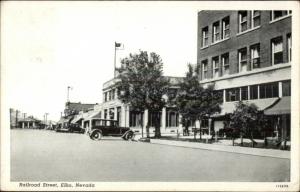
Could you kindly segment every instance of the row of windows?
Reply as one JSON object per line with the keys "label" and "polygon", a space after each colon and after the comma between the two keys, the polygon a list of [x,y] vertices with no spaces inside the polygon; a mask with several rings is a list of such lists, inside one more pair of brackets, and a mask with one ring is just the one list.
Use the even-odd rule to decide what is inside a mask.
{"label": "row of windows", "polygon": [[[167,110],[166,113],[166,120],[165,118],[166,127],[178,127],[179,125],[179,113],[174,111],[171,111]],[[134,111],[131,111],[129,117],[129,125],[132,127],[137,127],[142,126],[142,122],[144,117],[143,113],[138,112]],[[148,114],[148,122],[150,127],[154,127],[155,126],[156,118],[158,118],[159,123],[161,119],[161,113],[151,112],[149,113]]]}
{"label": "row of windows", "polygon": [[104,102],[110,101],[116,99],[117,95],[118,97],[119,95],[120,94],[118,89],[112,89],[106,92],[104,92]]}
{"label": "row of windows", "polygon": [[[251,100],[268,98],[272,98],[279,97],[279,82],[273,82],[275,83],[271,83],[256,85],[246,86],[242,87],[227,89],[225,90],[226,100],[227,102],[245,100]],[[283,81],[282,84],[282,96],[291,96],[291,81]]]}
{"label": "row of windows", "polygon": [[[259,27],[261,24],[261,11],[255,10],[251,10],[253,11],[239,11],[238,14],[238,33],[247,32],[245,31]],[[218,42],[218,41],[226,39],[230,37],[230,18],[231,17],[227,16],[222,19],[213,23],[212,26],[212,31],[211,42],[214,43]],[[282,10],[278,11],[270,11],[270,21],[273,21],[281,18],[291,14],[291,11],[285,11]],[[209,44],[209,27],[207,26],[203,28],[202,29],[202,38],[201,46],[206,48]]]}
{"label": "row of windows", "polygon": [[[237,65],[238,72],[243,72],[259,68],[261,67],[260,63],[261,63],[260,57],[261,53],[260,44],[258,43],[250,46],[249,48],[245,47],[238,50],[237,58],[238,62],[238,67]],[[221,59],[218,55],[211,58],[212,72],[212,77],[215,78],[227,75],[229,74],[229,53],[221,54]],[[271,59],[272,65],[280,64],[284,62],[283,53],[284,49],[283,42],[283,37],[282,36],[271,39]],[[292,55],[292,47],[291,34],[287,34],[287,43],[286,47],[287,53],[287,61],[290,62]],[[201,62],[202,70],[202,79],[208,79],[208,59],[206,59]],[[249,54],[248,52],[249,49]]]}

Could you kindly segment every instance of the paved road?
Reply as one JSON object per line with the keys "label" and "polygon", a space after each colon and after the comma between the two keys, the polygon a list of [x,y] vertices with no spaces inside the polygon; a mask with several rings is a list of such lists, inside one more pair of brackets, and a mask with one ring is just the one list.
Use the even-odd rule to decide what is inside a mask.
{"label": "paved road", "polygon": [[12,144],[11,151],[11,181],[106,181],[203,181],[289,181],[290,161],[286,159],[273,158],[205,150],[161,145],[137,142],[125,141],[118,138],[106,138],[100,141],[92,141],[85,135],[73,133],[57,133],[52,131],[38,130],[11,130],[11,137]]}

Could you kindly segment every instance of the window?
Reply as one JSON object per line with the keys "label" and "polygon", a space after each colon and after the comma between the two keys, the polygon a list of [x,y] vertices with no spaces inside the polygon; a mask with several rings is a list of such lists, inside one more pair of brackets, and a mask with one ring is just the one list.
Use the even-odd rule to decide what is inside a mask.
{"label": "window", "polygon": [[239,101],[240,99],[240,89],[238,88],[235,88],[231,89],[227,89],[226,92],[226,100],[227,102],[234,101]]}
{"label": "window", "polygon": [[112,89],[111,92],[111,96],[112,94],[111,99],[114,100],[115,98],[115,89]]}
{"label": "window", "polygon": [[253,85],[251,86],[250,87],[250,98],[251,100],[256,99],[258,99],[258,85]]}
{"label": "window", "polygon": [[213,72],[213,77],[216,78],[220,76],[219,61],[219,56],[214,57],[212,58]]}
{"label": "window", "polygon": [[222,39],[224,39],[229,38],[230,34],[230,22],[229,17],[227,17],[223,19],[222,22]]}
{"label": "window", "polygon": [[283,63],[283,48],[282,37],[278,37],[274,39],[273,38],[271,42],[272,46],[272,64],[275,65],[273,64],[278,64]]}
{"label": "window", "polygon": [[292,47],[291,34],[288,34],[287,37],[287,50],[288,54],[287,52],[288,62],[291,62],[292,58]]}
{"label": "window", "polygon": [[208,46],[208,27],[206,27],[202,29],[202,47]]}
{"label": "window", "polygon": [[240,49],[238,52],[238,61],[239,67],[238,65],[239,72],[242,72],[247,71],[247,48],[242,48],[244,49]]}
{"label": "window", "polygon": [[252,13],[251,16],[252,14],[252,18],[251,27],[254,28],[260,26],[260,11],[255,10],[250,13]]}
{"label": "window", "polygon": [[108,92],[108,101],[110,101],[112,96],[111,90],[109,91]]}
{"label": "window", "polygon": [[[209,123],[208,119],[202,119],[201,122],[201,127],[204,128],[208,128],[209,124]],[[203,131],[204,131],[204,130],[203,129]]]}
{"label": "window", "polygon": [[108,98],[108,94],[107,96],[108,92],[105,92],[104,95],[104,101],[106,102]]}
{"label": "window", "polygon": [[272,11],[271,14],[271,21],[274,20],[278,19],[291,14],[291,11],[283,10],[278,10],[276,11]]}
{"label": "window", "polygon": [[161,112],[149,112],[148,115],[148,121],[149,127],[155,127],[155,124],[158,123],[159,123],[159,127],[161,123]]}
{"label": "window", "polygon": [[248,100],[248,88],[246,85],[245,87],[241,87],[241,100]]}
{"label": "window", "polygon": [[279,93],[278,95],[278,82],[273,83],[263,84],[259,86],[260,98],[269,98],[278,97]]}
{"label": "window", "polygon": [[143,117],[143,113],[135,111],[130,111],[129,124],[130,127],[138,127],[142,125]]}
{"label": "window", "polygon": [[109,119],[114,119],[115,115],[115,113],[114,108],[110,108],[109,111]]}
{"label": "window", "polygon": [[220,25],[219,21],[218,21],[214,23],[213,26],[213,41],[211,42],[216,42],[220,40]]}
{"label": "window", "polygon": [[202,63],[202,79],[207,79],[208,77],[208,60],[203,60]]}
{"label": "window", "polygon": [[179,125],[179,114],[176,112],[169,110],[167,110],[166,113],[166,127],[178,127]]}
{"label": "window", "polygon": [[195,127],[196,125],[196,120],[187,120],[188,122],[188,126],[191,127]]}
{"label": "window", "polygon": [[291,81],[290,80],[288,81],[283,81],[282,84],[282,96],[291,96]]}
{"label": "window", "polygon": [[239,32],[243,32],[247,30],[247,11],[240,11],[239,14]]}
{"label": "window", "polygon": [[226,53],[222,55],[221,58],[223,70],[223,75],[229,75],[229,53]]}
{"label": "window", "polygon": [[251,69],[261,68],[260,67],[260,44],[256,44],[251,46],[250,45],[250,50],[251,54],[250,55]]}

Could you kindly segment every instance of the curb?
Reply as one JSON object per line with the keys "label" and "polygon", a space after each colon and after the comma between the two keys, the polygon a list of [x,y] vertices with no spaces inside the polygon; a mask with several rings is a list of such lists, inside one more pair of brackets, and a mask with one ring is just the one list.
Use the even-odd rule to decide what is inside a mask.
{"label": "curb", "polygon": [[285,151],[270,149],[250,148],[246,147],[232,146],[216,145],[212,144],[198,143],[194,143],[178,141],[174,141],[157,139],[152,139],[151,138],[150,143],[154,144],[158,144],[165,145],[181,147],[192,148],[208,150],[218,151],[235,153],[251,155],[269,157],[277,158],[290,159],[290,151]]}

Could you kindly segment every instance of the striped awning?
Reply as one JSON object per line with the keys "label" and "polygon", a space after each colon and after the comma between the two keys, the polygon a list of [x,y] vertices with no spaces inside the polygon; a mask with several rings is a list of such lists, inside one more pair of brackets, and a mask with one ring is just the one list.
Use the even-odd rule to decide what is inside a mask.
{"label": "striped awning", "polygon": [[279,99],[272,105],[265,110],[264,109],[264,114],[267,115],[277,115],[290,114],[291,112],[291,98],[290,96],[288,97],[283,97]]}
{"label": "striped awning", "polygon": [[91,113],[85,118],[83,119],[86,120],[97,119],[101,119],[101,116],[99,115],[101,115],[99,111],[94,111],[96,112]]}
{"label": "striped awning", "polygon": [[[268,108],[274,104],[274,103],[278,101],[278,98],[267,98],[269,99],[266,99],[250,100],[244,102],[250,104],[255,104],[258,108],[258,110],[262,111]],[[221,112],[217,114],[211,116],[214,117],[218,117],[223,116],[227,114],[233,113],[236,107],[237,102],[226,102],[221,105]]]}
{"label": "striped awning", "polygon": [[83,119],[83,117],[80,113],[80,115],[76,115],[71,122],[73,124],[75,124],[82,119]]}

